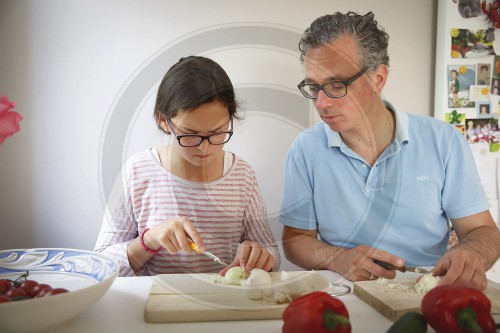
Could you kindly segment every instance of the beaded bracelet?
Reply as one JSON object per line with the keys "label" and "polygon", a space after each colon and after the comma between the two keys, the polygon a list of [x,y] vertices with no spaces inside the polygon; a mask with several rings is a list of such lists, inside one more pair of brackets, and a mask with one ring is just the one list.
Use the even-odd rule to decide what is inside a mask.
{"label": "beaded bracelet", "polygon": [[145,233],[151,228],[147,228],[143,230],[140,236],[140,244],[142,248],[146,251],[151,254],[156,254],[160,252],[161,248],[161,246],[156,250],[150,249],[144,242],[144,237]]}

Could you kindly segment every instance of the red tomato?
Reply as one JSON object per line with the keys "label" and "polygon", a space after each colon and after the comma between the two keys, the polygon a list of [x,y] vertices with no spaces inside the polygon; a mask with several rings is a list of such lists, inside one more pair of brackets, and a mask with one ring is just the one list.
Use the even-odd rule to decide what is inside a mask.
{"label": "red tomato", "polygon": [[46,284],[37,284],[37,285],[33,287],[28,295],[28,297],[32,298],[37,297],[41,297],[37,295],[43,291],[43,290],[48,289],[52,289],[52,287],[50,285]]}
{"label": "red tomato", "polygon": [[0,279],[0,295],[2,295],[6,293],[10,288],[11,290],[11,282],[9,280],[5,279]]}
{"label": "red tomato", "polygon": [[27,294],[25,290],[20,288],[10,288],[4,295],[12,300],[27,298]]}
{"label": "red tomato", "polygon": [[36,298],[45,297],[47,293],[51,291],[53,288],[49,286],[49,287],[41,289],[34,297]]}
{"label": "red tomato", "polygon": [[9,302],[11,301],[8,297],[4,295],[0,295],[0,303]]}
{"label": "red tomato", "polygon": [[55,288],[53,289],[45,289],[46,293],[44,293],[42,297],[45,297],[58,294],[64,293],[68,292],[68,290],[63,288]]}
{"label": "red tomato", "polygon": [[31,296],[30,296],[32,289],[39,284],[37,281],[33,280],[26,280],[21,283],[20,288],[24,289],[29,297],[33,297]]}

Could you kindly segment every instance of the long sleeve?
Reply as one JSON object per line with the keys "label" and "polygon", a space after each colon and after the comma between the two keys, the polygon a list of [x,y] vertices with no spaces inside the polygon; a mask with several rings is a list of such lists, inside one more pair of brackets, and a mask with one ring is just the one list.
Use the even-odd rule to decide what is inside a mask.
{"label": "long sleeve", "polygon": [[244,220],[243,224],[244,228],[242,237],[242,241],[247,240],[256,241],[268,250],[272,254],[275,259],[275,264],[272,269],[274,271],[278,271],[280,266],[281,260],[280,254],[275,240],[267,220],[267,212],[265,203],[259,189],[255,174],[253,174],[254,178],[253,186],[250,191],[244,215]]}
{"label": "long sleeve", "polygon": [[131,199],[127,189],[128,185],[126,168],[124,168],[114,183],[110,197],[106,205],[102,226],[95,245],[95,251],[107,254],[117,259],[120,267],[120,276],[131,276],[135,275],[130,266],[127,253],[127,248],[130,241],[138,236],[138,227],[133,215]]}

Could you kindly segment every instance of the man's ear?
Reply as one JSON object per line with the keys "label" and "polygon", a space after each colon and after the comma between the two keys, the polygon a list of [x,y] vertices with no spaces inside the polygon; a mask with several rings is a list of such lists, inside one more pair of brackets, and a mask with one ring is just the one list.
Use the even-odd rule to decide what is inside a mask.
{"label": "man's ear", "polygon": [[376,88],[380,93],[383,89],[387,81],[388,73],[388,69],[386,65],[382,64],[377,67],[377,68],[372,75],[374,80],[372,80],[375,89]]}

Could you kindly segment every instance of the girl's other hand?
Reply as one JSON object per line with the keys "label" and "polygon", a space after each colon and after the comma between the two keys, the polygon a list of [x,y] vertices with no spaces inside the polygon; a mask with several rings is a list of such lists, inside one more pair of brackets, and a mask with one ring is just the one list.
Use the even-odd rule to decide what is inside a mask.
{"label": "girl's other hand", "polygon": [[231,268],[236,266],[240,266],[248,272],[255,268],[259,268],[267,271],[271,270],[275,263],[275,259],[267,249],[261,246],[258,242],[248,240],[241,243],[236,256],[232,263],[221,271],[220,273],[223,277],[227,271]]}

